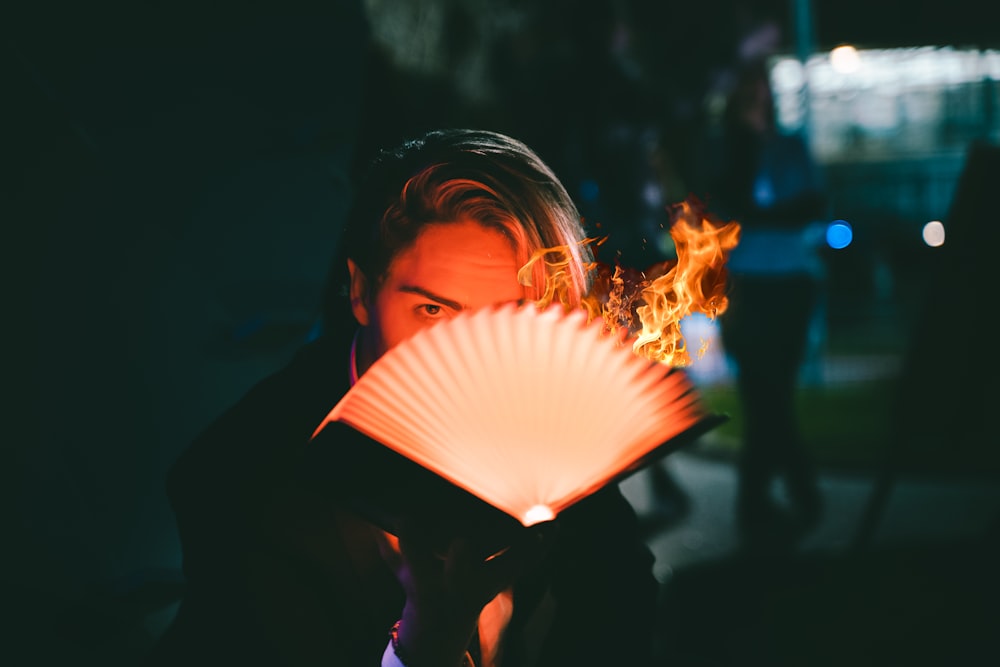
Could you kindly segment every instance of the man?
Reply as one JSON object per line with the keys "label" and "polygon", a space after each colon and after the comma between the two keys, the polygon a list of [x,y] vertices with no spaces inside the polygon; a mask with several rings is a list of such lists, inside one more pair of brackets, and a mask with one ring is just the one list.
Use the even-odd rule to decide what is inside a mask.
{"label": "man", "polygon": [[[286,368],[261,382],[201,435],[170,471],[168,490],[183,545],[187,591],[178,615],[155,653],[154,664],[381,665],[543,665],[632,664],[648,661],[658,585],[651,572],[652,556],[638,535],[635,513],[615,487],[595,494],[559,517],[556,534],[516,544],[498,557],[483,561],[461,540],[454,540],[442,556],[427,545],[418,526],[391,537],[325,495],[314,493],[297,475],[311,433],[350,386],[383,353],[422,328],[466,310],[509,301],[540,298],[556,282],[563,302],[577,306],[587,289],[588,252],[577,209],[553,173],[526,145],[503,135],[479,130],[435,131],[379,156],[355,197],[331,280],[321,336],[303,348]],[[537,250],[562,247],[569,265],[535,262],[530,280],[517,276]]]}

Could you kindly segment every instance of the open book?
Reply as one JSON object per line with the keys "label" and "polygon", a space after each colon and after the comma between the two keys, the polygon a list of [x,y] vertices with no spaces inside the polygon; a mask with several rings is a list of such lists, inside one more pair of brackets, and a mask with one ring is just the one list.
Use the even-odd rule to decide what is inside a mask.
{"label": "open book", "polygon": [[395,533],[406,516],[417,516],[441,530],[442,539],[461,533],[500,547],[509,530],[552,520],[568,507],[693,440],[726,418],[707,411],[685,371],[638,357],[626,343],[606,333],[600,319],[588,323],[584,309],[568,312],[558,305],[541,310],[533,305],[510,304],[462,314],[423,330],[393,348],[374,363],[317,428],[307,450],[307,475],[381,527]]}

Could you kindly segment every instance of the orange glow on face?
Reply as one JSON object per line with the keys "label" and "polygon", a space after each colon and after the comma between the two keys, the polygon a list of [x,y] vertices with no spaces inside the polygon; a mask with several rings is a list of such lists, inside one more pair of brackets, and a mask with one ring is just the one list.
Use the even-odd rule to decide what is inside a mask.
{"label": "orange glow on face", "polygon": [[[590,266],[592,286],[582,303],[590,318],[603,317],[606,332],[625,340],[632,338],[633,352],[652,361],[677,366],[688,366],[692,360],[680,327],[681,319],[698,312],[713,319],[724,312],[728,306],[726,262],[730,252],[739,242],[740,226],[737,222],[723,223],[710,219],[699,202],[693,197],[671,207],[673,221],[669,232],[676,248],[677,259],[656,264],[643,270],[597,262]],[[524,281],[536,261],[546,261],[549,279],[540,305],[545,306],[554,301],[569,304],[566,295],[569,285],[564,268],[568,262],[568,255],[557,248],[547,248],[537,252],[519,272],[519,280]],[[585,240],[599,247],[606,238]],[[705,352],[704,343],[695,355],[700,358]]]}
{"label": "orange glow on face", "polygon": [[472,221],[465,221],[431,224],[422,230],[413,244],[394,258],[383,281],[371,299],[363,299],[354,307],[360,322],[365,318],[359,346],[358,371],[363,374],[371,364],[388,350],[430,325],[453,317],[464,310],[474,310],[485,306],[521,300],[526,292],[515,280],[519,260],[505,234]]}

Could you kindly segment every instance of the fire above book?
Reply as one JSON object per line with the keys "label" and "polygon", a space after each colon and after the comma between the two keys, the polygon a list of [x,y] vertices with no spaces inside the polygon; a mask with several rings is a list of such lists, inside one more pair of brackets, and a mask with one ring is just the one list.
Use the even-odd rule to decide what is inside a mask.
{"label": "fire above book", "polygon": [[421,331],[390,350],[368,369],[318,426],[307,449],[304,470],[308,480],[389,532],[398,534],[402,523],[414,519],[440,532],[441,539],[462,535],[479,540],[485,548],[502,547],[511,530],[552,520],[570,506],[690,442],[726,419],[707,410],[685,371],[636,356],[629,345],[606,333],[600,319],[588,323],[586,312],[510,304],[462,314]]}

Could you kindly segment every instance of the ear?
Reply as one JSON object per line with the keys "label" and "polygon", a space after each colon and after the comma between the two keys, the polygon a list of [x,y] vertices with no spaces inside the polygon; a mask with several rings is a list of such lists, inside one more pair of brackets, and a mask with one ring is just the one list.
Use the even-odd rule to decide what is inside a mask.
{"label": "ear", "polygon": [[350,277],[350,282],[349,293],[352,312],[360,325],[367,326],[370,320],[368,303],[369,289],[368,281],[366,277],[359,267],[355,264],[353,260],[349,259],[347,260]]}

